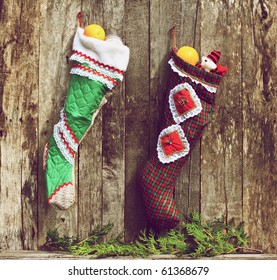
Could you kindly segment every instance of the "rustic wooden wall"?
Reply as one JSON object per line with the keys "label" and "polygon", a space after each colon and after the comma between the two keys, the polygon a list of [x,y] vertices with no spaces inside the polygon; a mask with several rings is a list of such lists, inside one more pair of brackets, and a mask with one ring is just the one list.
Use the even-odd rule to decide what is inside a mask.
{"label": "rustic wooden wall", "polygon": [[[161,114],[166,81],[166,73],[171,41],[168,31],[173,24],[177,24],[178,46],[186,44],[195,47],[201,55],[207,54],[213,49],[220,49],[222,53],[221,63],[229,66],[229,71],[218,91],[217,109],[202,139],[195,148],[178,181],[175,197],[180,211],[185,214],[197,209],[207,220],[223,216],[228,220],[233,217],[238,221],[245,220],[252,246],[277,254],[277,222],[277,149],[276,108],[277,104],[276,81],[276,0],[223,1],[209,0],[135,0],[81,0],[77,1],[61,0],[30,0],[10,1],[0,0],[0,216],[0,249],[36,249],[44,242],[47,230],[57,228],[63,234],[85,236],[97,225],[110,221],[114,223],[113,236],[125,230],[126,240],[132,240],[147,223],[137,182],[137,171],[155,149],[158,123]],[[80,10],[85,14],[85,23],[96,22],[104,26],[108,33],[116,32],[131,49],[130,63],[124,80],[98,116],[94,126],[81,144],[76,162],[76,184],[78,188],[77,203],[68,211],[57,211],[47,206],[42,165],[43,147],[59,117],[59,112],[63,105],[68,86],[70,66],[67,62],[77,24],[76,15]]]}

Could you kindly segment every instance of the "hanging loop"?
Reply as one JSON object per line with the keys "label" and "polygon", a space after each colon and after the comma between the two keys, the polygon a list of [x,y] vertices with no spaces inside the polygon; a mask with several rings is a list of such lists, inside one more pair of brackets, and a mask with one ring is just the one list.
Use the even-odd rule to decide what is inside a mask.
{"label": "hanging loop", "polygon": [[81,27],[82,29],[83,23],[82,24],[83,15],[81,11],[77,14],[78,22],[79,27]]}
{"label": "hanging loop", "polygon": [[175,53],[177,51],[176,38],[177,36],[176,25],[173,25],[173,27],[171,29],[172,45],[172,49]]}

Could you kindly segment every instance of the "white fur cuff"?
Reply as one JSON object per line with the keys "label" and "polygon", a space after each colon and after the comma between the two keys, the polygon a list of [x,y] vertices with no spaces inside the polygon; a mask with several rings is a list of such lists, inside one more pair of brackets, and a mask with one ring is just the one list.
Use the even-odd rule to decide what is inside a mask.
{"label": "white fur cuff", "polygon": [[126,71],[128,65],[129,59],[129,48],[122,44],[113,44],[112,42],[106,41],[101,40],[89,37],[83,35],[84,29],[82,28],[78,28],[74,38],[73,45],[73,49],[83,53],[83,54],[87,55],[101,63],[114,67],[123,71]]}

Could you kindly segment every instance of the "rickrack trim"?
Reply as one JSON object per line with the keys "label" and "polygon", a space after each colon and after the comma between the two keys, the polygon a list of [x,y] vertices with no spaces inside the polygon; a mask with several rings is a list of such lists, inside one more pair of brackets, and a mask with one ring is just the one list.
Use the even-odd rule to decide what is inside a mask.
{"label": "rickrack trim", "polygon": [[[176,86],[170,91],[169,100],[169,104],[171,112],[173,116],[174,121],[178,124],[186,120],[187,119],[192,117],[198,114],[202,111],[202,107],[201,102],[194,89],[188,83],[184,83]],[[178,113],[174,100],[174,94],[182,90],[187,89],[188,90],[193,101],[196,106],[197,107],[181,115]]]}
{"label": "rickrack trim", "polygon": [[78,145],[80,144],[80,143],[78,139],[75,135],[71,128],[69,126],[67,121],[66,112],[65,114],[64,109],[63,107],[62,112],[64,117],[63,121],[65,126],[73,141]]}
{"label": "rickrack trim", "polygon": [[53,136],[56,143],[59,149],[66,160],[72,165],[73,165],[75,156],[74,152],[70,147],[68,142],[66,142],[65,138],[64,138],[62,133],[60,130],[60,123],[59,123],[54,126]]}
{"label": "rickrack trim", "polygon": [[[185,156],[189,153],[190,149],[190,145],[180,125],[178,124],[174,124],[176,125],[172,125],[162,130],[160,134],[159,133],[157,148],[158,157],[161,163],[168,163],[173,162],[180,158]],[[180,137],[180,139],[184,146],[184,148],[183,150],[173,154],[169,156],[166,156],[164,153],[161,142],[161,138],[166,135],[171,133],[175,131],[177,131]]]}
{"label": "rickrack trim", "polygon": [[76,152],[78,148],[79,142],[76,138],[74,134],[68,125],[66,120],[66,116],[63,108],[60,113],[60,129],[63,134],[65,139],[69,144],[72,149]]}
{"label": "rickrack trim", "polygon": [[75,50],[73,50],[73,54],[71,58],[69,59],[73,60],[75,59],[72,59],[73,55],[79,55],[77,56],[82,57],[87,61],[92,62],[92,63],[97,65],[101,67],[110,71],[116,72],[123,75],[124,73],[124,71],[109,65],[101,63],[100,62],[85,54],[79,51]]}
{"label": "rickrack trim", "polygon": [[101,64],[95,60],[86,55],[83,54],[79,52],[75,52],[70,58],[70,60],[78,62],[84,64],[84,63],[88,65],[88,67],[98,72],[111,78],[116,79],[122,81],[123,79],[123,71],[116,69],[112,67],[105,66],[101,66]]}
{"label": "rickrack trim", "polygon": [[91,80],[98,81],[104,84],[110,89],[112,89],[118,82],[114,79],[107,76],[91,69],[87,67],[80,65],[76,64],[78,65],[73,65],[73,68],[71,69],[70,74],[75,74],[81,76],[86,77]]}
{"label": "rickrack trim", "polygon": [[197,84],[201,84],[202,86],[206,88],[206,90],[207,90],[212,93],[216,93],[218,86],[214,85],[212,85],[205,83],[202,81],[197,79],[196,77],[189,74],[186,72],[180,70],[182,69],[179,69],[172,58],[168,62],[171,67],[171,69],[179,75],[179,76],[184,77],[190,78],[191,80]]}

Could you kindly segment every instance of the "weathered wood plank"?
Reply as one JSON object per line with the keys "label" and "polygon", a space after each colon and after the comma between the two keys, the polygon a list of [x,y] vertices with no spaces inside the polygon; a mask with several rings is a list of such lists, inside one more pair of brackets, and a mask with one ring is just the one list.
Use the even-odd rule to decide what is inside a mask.
{"label": "weathered wood plank", "polygon": [[[1,86],[0,99],[1,132],[0,153],[1,158],[0,193],[0,248],[11,249],[35,249],[37,241],[37,201],[36,197],[37,189],[37,146],[38,142],[37,127],[38,87],[38,58],[39,42],[38,38],[39,13],[38,4],[31,1],[21,1],[18,3],[12,3],[6,2],[1,5],[1,15],[0,28],[1,32],[0,65]],[[31,9],[33,12],[32,17],[28,16]]]}
{"label": "weathered wood plank", "polygon": [[203,2],[201,6],[201,19],[203,23],[201,27],[201,49],[204,55],[209,54],[212,49],[219,49],[222,53],[222,57],[219,63],[224,65],[228,65],[229,69],[227,76],[223,80],[218,90],[217,109],[213,116],[212,121],[204,134],[202,144],[202,156],[201,179],[202,180],[201,211],[204,218],[209,219],[224,216],[226,220],[233,218],[241,220],[242,216],[242,132],[242,124],[241,103],[240,99],[241,93],[241,74],[241,53],[239,41],[240,39],[240,6],[239,2],[230,1],[220,2],[210,1],[212,2]]}
{"label": "weathered wood plank", "polygon": [[125,6],[125,29],[126,43],[130,48],[130,61],[126,76],[125,129],[125,163],[126,167],[125,174],[125,237],[127,241],[134,239],[138,233],[146,224],[146,218],[144,210],[140,188],[138,187],[137,178],[138,172],[149,156],[149,62],[149,12],[148,1],[144,0],[137,1],[126,1]]}
{"label": "weathered wood plank", "polygon": [[79,172],[77,175],[79,179],[78,214],[78,235],[82,238],[87,237],[97,225],[102,225],[102,154],[102,114],[99,114],[97,117],[91,130],[88,131],[79,148]]}
{"label": "weathered wood plank", "polygon": [[[190,159],[188,163],[189,165],[189,180],[188,199],[187,214],[189,214],[193,211],[196,211],[200,213],[201,209],[201,147],[202,139],[195,145],[193,152],[192,150]],[[183,36],[190,36],[187,34],[193,33],[193,37],[194,38],[190,37],[190,44],[198,51],[199,55],[199,59],[201,60],[201,19],[200,15],[201,11],[200,1],[198,1],[193,3],[193,5],[186,3],[186,5],[182,5],[182,16],[185,11],[189,9],[189,14],[184,14],[181,27],[182,32],[186,32]],[[193,15],[194,21],[191,18],[190,20],[186,19],[192,14]],[[193,22],[192,26],[188,26],[187,22]]]}
{"label": "weathered wood plank", "polygon": [[[22,1],[21,6],[20,23],[21,33],[24,37],[22,44],[24,51],[21,55],[21,59],[24,60],[24,70],[18,69],[22,88],[17,92],[22,95],[22,114],[21,119],[22,123],[21,138],[22,158],[21,177],[21,192],[22,214],[22,234],[21,234],[23,249],[36,249],[37,247],[37,201],[37,189],[38,153],[38,111],[39,105],[38,101],[39,85],[39,34],[40,6],[38,2],[28,1]],[[30,10],[32,10],[32,16],[30,16]]]}
{"label": "weathered wood plank", "polygon": [[[78,217],[78,235],[82,238],[86,238],[96,225],[102,225],[102,204],[103,206],[102,170],[102,111],[100,110],[91,129],[87,133],[82,142],[79,149],[79,159],[78,180],[79,184]],[[103,8],[100,3],[95,7],[95,1],[88,1],[82,0],[82,11],[84,18],[83,23],[84,27],[89,24],[96,23],[102,25],[104,28],[103,21]]]}
{"label": "weathered wood plank", "polygon": [[39,144],[40,142],[39,151],[40,159],[38,168],[39,180],[39,210],[38,214],[39,228],[39,245],[44,244],[47,231],[50,229],[58,228],[61,233],[71,236],[76,235],[77,231],[77,203],[66,211],[59,211],[48,205],[47,201],[42,158],[44,147],[52,133],[54,124],[59,120],[59,112],[63,107],[69,84],[69,74],[70,66],[67,62],[66,56],[71,54],[73,38],[76,30],[77,24],[76,16],[80,9],[80,1],[73,1],[41,0],[41,11],[40,44],[39,101],[40,106],[39,111]]}
{"label": "weathered wood plank", "polygon": [[243,3],[243,17],[242,34],[243,63],[243,115],[244,119],[243,174],[244,183],[243,210],[243,217],[246,224],[246,229],[250,237],[251,245],[269,252],[277,252],[277,238],[276,234],[277,228],[276,220],[277,206],[277,175],[276,164],[277,154],[276,144],[277,140],[276,115],[277,96],[276,91],[277,86],[276,81],[276,21],[277,7],[274,1],[247,1]]}
{"label": "weathered wood plank", "polygon": [[[223,42],[221,63],[228,65],[228,72],[226,78],[223,79],[223,84],[219,91],[222,92],[223,101],[222,106],[223,111],[224,135],[225,139],[224,142],[225,157],[224,161],[225,173],[225,178],[226,214],[226,220],[229,221],[229,219],[234,218],[236,222],[240,222],[242,219],[242,180],[243,176],[242,171],[243,164],[242,159],[243,129],[241,87],[242,82],[241,77],[242,66],[241,59],[241,45],[239,44],[241,37],[241,6],[239,2],[227,1],[226,13],[223,17],[224,19],[223,26],[226,26],[226,30],[222,30]],[[232,52],[228,51],[232,48]]]}
{"label": "weathered wood plank", "polygon": [[[11,259],[20,260],[37,260],[60,259],[67,259],[72,260],[79,259],[77,260],[83,259],[83,260],[87,259],[91,259],[91,255],[85,256],[72,255],[64,252],[58,252],[36,251],[4,251],[0,253],[0,260],[13,260]],[[200,259],[204,260],[277,260],[277,254],[229,254],[227,255],[223,255],[211,257],[204,257]],[[184,256],[180,257],[173,255],[169,255],[165,254],[163,255],[152,255],[142,259],[155,260],[189,259],[191,260],[192,258]],[[127,256],[120,256],[116,257],[108,257],[104,259],[118,259],[122,260],[139,259],[141,258],[135,258]]]}
{"label": "weathered wood plank", "polygon": [[[109,222],[113,223],[114,225],[109,237],[115,237],[124,232],[124,228],[125,186],[125,113],[125,81],[113,90],[113,94],[109,99],[107,103],[103,108],[103,176],[102,180],[103,184],[103,206],[102,211],[103,223],[106,224]],[[124,44],[124,28],[125,0],[119,0],[115,1],[109,0],[105,0],[103,3],[103,20],[108,34],[115,34],[122,38]]]}
{"label": "weathered wood plank", "polygon": [[[81,194],[79,202],[79,229],[86,227],[85,233],[91,230],[94,226],[104,223],[112,222],[114,226],[110,235],[115,236],[124,231],[124,87],[122,86],[115,89],[114,94],[108,101],[99,114],[93,128],[85,138],[82,144],[79,161],[80,171],[79,169],[80,194]],[[117,1],[116,6],[110,1],[100,1],[97,3],[89,1],[82,1],[82,8],[88,18],[87,25],[94,22],[103,26],[107,34],[112,33],[122,36],[123,34],[122,30],[124,11],[124,1]]]}
{"label": "weathered wood plank", "polygon": [[[92,129],[88,133],[82,142],[79,160],[79,184],[80,188],[78,224],[79,230],[79,235],[85,236],[92,230],[94,226],[104,223],[112,222],[114,226],[110,235],[116,236],[120,233],[124,231],[124,112],[124,87],[122,86],[115,89],[114,94],[98,115]],[[123,33],[122,31],[124,11],[124,1],[118,1],[115,10],[113,4],[109,1],[101,1],[97,3],[89,1],[82,1],[82,7],[86,20],[86,24],[96,23],[103,26],[107,34],[114,33],[122,37]]]}
{"label": "weathered wood plank", "polygon": [[16,76],[19,65],[24,72],[24,59],[22,62],[19,52],[22,49],[18,41],[17,34],[18,36],[17,28],[19,28],[20,3],[13,7],[8,3],[3,3],[1,14],[4,18],[1,21],[1,30],[6,30],[1,35],[1,97],[1,144],[0,148],[1,162],[1,173],[0,177],[1,181],[0,198],[0,232],[1,248],[8,249],[18,249],[22,248],[21,236],[22,224],[21,213],[22,209],[20,193],[21,193],[21,155],[13,152],[18,150],[21,145],[21,141],[20,137],[21,131],[21,126],[20,119],[22,115],[22,108],[21,104],[22,98],[19,94],[22,81],[18,81]]}
{"label": "weathered wood plank", "polygon": [[164,98],[166,91],[168,68],[168,62],[170,55],[172,44],[170,31],[174,24],[176,24],[176,20],[179,8],[179,1],[159,1],[155,0],[150,2],[149,11],[150,40],[149,59],[149,73],[150,77],[149,84],[149,129],[150,155],[156,151],[160,120],[161,119],[164,107]]}
{"label": "weathered wood plank", "polygon": [[[200,195],[200,146],[201,148],[200,141],[195,147],[190,157],[181,172],[180,176],[177,180],[175,194],[176,204],[182,217],[183,218],[194,210],[199,211]],[[200,24],[198,15],[199,11],[199,1],[195,0],[196,1],[180,1],[179,7],[175,7],[175,19],[177,26],[177,47],[179,48],[185,45],[194,47],[199,54],[200,50]]]}

